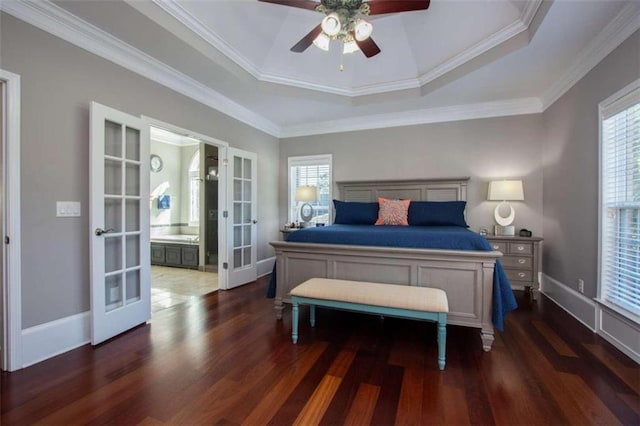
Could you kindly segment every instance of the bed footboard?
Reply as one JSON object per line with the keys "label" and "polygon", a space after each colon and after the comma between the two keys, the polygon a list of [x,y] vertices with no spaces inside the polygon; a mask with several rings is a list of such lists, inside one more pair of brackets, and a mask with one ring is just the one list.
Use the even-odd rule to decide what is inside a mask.
{"label": "bed footboard", "polygon": [[480,328],[483,350],[490,351],[494,337],[492,314],[493,279],[495,260],[501,256],[501,252],[419,249],[300,243],[273,241],[272,245],[276,252],[276,286],[275,309],[277,318],[281,320],[284,303],[291,303],[289,291],[309,278],[328,278],[438,288],[446,291],[449,302],[448,324]]}

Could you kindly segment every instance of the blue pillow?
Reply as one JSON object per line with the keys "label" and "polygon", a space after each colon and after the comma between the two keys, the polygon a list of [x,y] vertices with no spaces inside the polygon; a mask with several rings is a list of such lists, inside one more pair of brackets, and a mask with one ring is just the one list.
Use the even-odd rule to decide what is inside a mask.
{"label": "blue pillow", "polygon": [[336,211],[334,223],[336,224],[373,225],[378,218],[378,211],[379,207],[377,202],[348,202],[336,200],[333,200],[335,209]]}
{"label": "blue pillow", "polygon": [[408,221],[410,226],[453,226],[468,227],[464,217],[464,212],[467,201],[453,201],[441,202],[419,201],[411,201],[408,212]]}

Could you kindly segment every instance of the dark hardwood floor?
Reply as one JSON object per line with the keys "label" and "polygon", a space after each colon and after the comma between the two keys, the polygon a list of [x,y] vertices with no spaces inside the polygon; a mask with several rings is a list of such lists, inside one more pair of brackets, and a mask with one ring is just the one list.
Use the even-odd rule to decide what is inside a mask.
{"label": "dark hardwood floor", "polygon": [[272,299],[265,299],[267,278],[246,286],[205,296],[198,300],[159,312],[152,321],[94,349],[88,345],[15,373],[1,373],[1,425],[24,424],[66,425],[71,424],[255,424],[372,424],[384,425],[467,424],[539,425],[562,424],[640,424],[640,367],[545,298],[532,305],[519,293],[520,309],[508,316],[505,333],[497,333],[492,352],[483,353],[478,331],[449,325],[446,371],[438,371],[435,325],[429,323],[318,309],[316,329],[308,327],[308,309],[301,308],[300,342],[294,346],[290,339],[290,308],[285,311],[284,321],[275,321]]}

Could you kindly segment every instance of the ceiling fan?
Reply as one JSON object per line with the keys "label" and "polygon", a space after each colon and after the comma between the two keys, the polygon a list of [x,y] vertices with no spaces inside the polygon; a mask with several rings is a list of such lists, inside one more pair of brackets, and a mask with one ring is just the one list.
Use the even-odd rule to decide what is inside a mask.
{"label": "ceiling fan", "polygon": [[369,58],[378,54],[381,50],[371,37],[373,26],[363,17],[374,15],[409,11],[424,10],[428,9],[431,0],[321,0],[320,2],[312,0],[258,0],[264,2],[312,10],[326,14],[321,22],[289,50],[296,52],[304,52],[312,43],[326,52],[329,48],[330,40],[338,40],[343,42],[343,53],[350,53],[361,50],[365,56]]}

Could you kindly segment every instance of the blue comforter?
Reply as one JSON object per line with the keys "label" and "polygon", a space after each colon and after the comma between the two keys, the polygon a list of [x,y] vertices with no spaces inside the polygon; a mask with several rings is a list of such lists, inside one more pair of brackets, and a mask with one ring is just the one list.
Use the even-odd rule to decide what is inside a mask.
{"label": "blue comforter", "polygon": [[[492,247],[484,237],[465,228],[452,226],[442,227],[412,226],[403,227],[399,226],[347,225],[331,225],[331,226],[307,228],[290,233],[287,238],[288,242],[374,246],[434,249],[469,250],[480,251],[492,251]],[[498,330],[502,331],[504,327],[504,319],[507,313],[517,308],[517,303],[505,273],[499,261],[497,260],[494,275],[493,308],[492,317],[494,325]],[[268,297],[275,297],[275,266],[268,292]]]}

